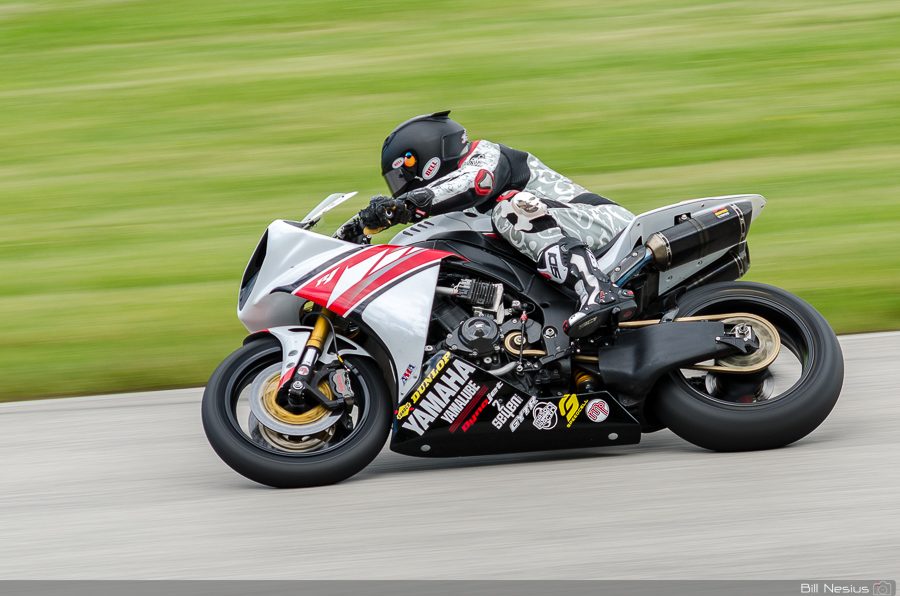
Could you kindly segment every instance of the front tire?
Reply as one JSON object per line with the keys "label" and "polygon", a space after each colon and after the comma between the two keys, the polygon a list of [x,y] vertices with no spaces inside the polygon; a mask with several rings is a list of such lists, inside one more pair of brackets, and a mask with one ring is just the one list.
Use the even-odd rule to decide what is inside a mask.
{"label": "front tire", "polygon": [[[759,283],[729,282],[701,287],[684,295],[679,301],[679,317],[744,312],[763,317],[775,327],[781,339],[781,350],[796,358],[797,379],[780,391],[771,389],[774,384],[770,369],[777,368],[778,360],[756,376],[759,381],[758,395],[745,388],[752,375],[720,375],[711,379],[691,377],[684,371],[674,371],[659,381],[653,396],[647,403],[651,413],[680,437],[698,446],[715,451],[744,451],[777,448],[801,439],[818,427],[832,410],[840,394],[843,378],[843,359],[839,343],[831,327],[814,308],[799,298],[781,289]],[[718,389],[723,385],[737,388],[730,392]]]}
{"label": "front tire", "polygon": [[242,393],[264,370],[281,361],[281,345],[275,338],[265,337],[245,345],[226,358],[213,373],[206,387],[202,402],[202,422],[210,444],[223,461],[238,473],[256,482],[278,488],[297,488],[334,484],[352,476],[367,466],[379,453],[388,435],[391,423],[391,401],[383,379],[369,359],[350,356],[345,359],[356,371],[351,382],[357,397],[358,413],[355,426],[341,440],[318,451],[294,453],[276,450],[260,439],[258,429],[242,429],[237,406]]}

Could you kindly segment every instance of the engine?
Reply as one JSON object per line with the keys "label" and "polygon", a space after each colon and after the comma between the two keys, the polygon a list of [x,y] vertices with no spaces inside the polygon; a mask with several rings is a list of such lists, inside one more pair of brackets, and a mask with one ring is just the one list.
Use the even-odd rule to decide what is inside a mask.
{"label": "engine", "polygon": [[460,278],[451,287],[438,286],[432,318],[432,334],[435,326],[439,327],[446,336],[439,342],[445,348],[471,359],[482,359],[481,365],[492,364],[495,356],[501,349],[501,333],[500,326],[511,309],[506,309],[503,301],[504,295],[504,285],[468,278]]}
{"label": "engine", "polygon": [[[566,385],[568,377],[561,361],[545,367],[538,360],[547,354],[542,323],[531,314],[537,314],[534,305],[505,294],[503,285],[457,275],[443,275],[437,288],[429,337],[429,352],[448,350],[528,392],[534,392],[537,385],[544,385],[544,389],[556,394],[556,385]],[[554,337],[555,330],[547,331],[546,339]]]}
{"label": "engine", "polygon": [[448,340],[451,351],[468,351],[472,357],[482,357],[493,356],[494,352],[500,350],[500,329],[492,318],[485,316],[475,316],[465,320],[451,333]]}

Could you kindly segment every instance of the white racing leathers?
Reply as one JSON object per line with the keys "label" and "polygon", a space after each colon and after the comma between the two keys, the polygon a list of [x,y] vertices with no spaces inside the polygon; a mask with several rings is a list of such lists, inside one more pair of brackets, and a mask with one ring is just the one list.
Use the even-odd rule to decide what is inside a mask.
{"label": "white racing leathers", "polygon": [[593,251],[603,247],[635,217],[632,213],[608,199],[593,193],[548,167],[531,154],[480,139],[472,144],[469,151],[461,160],[458,169],[426,186],[433,194],[429,214],[434,215],[474,208],[483,213],[491,211],[494,228],[499,235],[521,252],[536,261],[544,250],[567,237],[577,238]]}

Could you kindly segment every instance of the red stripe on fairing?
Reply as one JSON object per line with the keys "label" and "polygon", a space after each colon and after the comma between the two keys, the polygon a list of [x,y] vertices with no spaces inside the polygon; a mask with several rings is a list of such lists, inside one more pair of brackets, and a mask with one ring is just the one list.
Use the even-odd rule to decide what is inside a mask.
{"label": "red stripe on fairing", "polygon": [[458,168],[462,166],[463,162],[470,157],[480,142],[480,140],[471,144],[470,151],[459,161]]}
{"label": "red stripe on fairing", "polygon": [[376,291],[387,286],[399,277],[412,272],[418,268],[426,266],[441,259],[430,255],[416,254],[401,263],[386,270],[384,274],[372,281],[364,280],[354,286],[334,301],[329,308],[342,315],[348,312]]}
{"label": "red stripe on fairing", "polygon": [[296,366],[288,370],[280,379],[278,384],[279,388],[283,386],[290,378],[292,378],[294,372],[296,368]]}
{"label": "red stripe on fairing", "polygon": [[348,269],[360,264],[373,256],[387,252],[391,247],[387,245],[378,245],[365,248],[354,253],[345,259],[329,267],[295,290],[292,294],[305,298],[323,306],[326,306],[341,276]]}
{"label": "red stripe on fairing", "polygon": [[[349,258],[328,268],[294,291],[295,295],[311,300],[343,316],[368,297],[397,279],[417,269],[439,261],[445,257],[458,255],[442,251],[402,246],[379,245],[366,248],[356,253]],[[335,291],[344,275],[351,275],[360,279],[335,295]],[[365,267],[364,271],[356,268]]]}

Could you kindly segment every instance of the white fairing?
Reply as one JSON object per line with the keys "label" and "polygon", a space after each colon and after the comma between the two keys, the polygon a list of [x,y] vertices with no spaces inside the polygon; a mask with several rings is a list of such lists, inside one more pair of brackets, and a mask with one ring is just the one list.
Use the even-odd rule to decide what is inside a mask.
{"label": "white fairing", "polygon": [[371,328],[378,333],[391,354],[395,364],[399,397],[404,398],[409,391],[417,385],[422,361],[438,275],[438,266],[435,264],[393,286],[370,302],[362,312],[363,321]]}
{"label": "white fairing", "polygon": [[368,326],[384,346],[394,365],[394,374],[401,397],[416,384],[424,350],[437,279],[439,262],[447,253],[403,246],[360,246],[305,230],[279,219],[269,226],[266,237],[265,257],[249,291],[238,309],[238,317],[250,332],[278,327],[299,325],[299,311],[306,300],[312,300],[346,317]]}
{"label": "white fairing", "polygon": [[390,244],[395,245],[408,245],[425,240],[436,234],[457,231],[473,231],[483,233],[489,233],[493,231],[490,214],[481,214],[473,210],[461,212],[438,215],[422,221],[402,231],[391,239]]}
{"label": "white fairing", "polygon": [[276,288],[288,285],[338,256],[356,251],[359,247],[349,243],[304,230],[283,220],[277,220],[268,227],[266,235],[267,241],[265,257],[249,296],[238,308],[238,318],[251,333],[272,327],[299,324],[299,311],[305,299],[284,292],[272,293]]}

